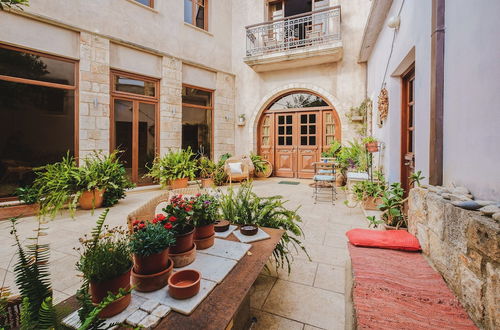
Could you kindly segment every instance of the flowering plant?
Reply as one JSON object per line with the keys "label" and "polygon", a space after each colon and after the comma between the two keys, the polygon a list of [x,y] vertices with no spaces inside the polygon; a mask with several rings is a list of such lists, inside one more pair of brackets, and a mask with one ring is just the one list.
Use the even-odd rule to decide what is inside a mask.
{"label": "flowering plant", "polygon": [[190,199],[190,201],[194,200],[193,207],[193,213],[191,217],[191,220],[195,227],[199,227],[215,223],[218,218],[218,213],[219,205],[218,201],[215,197],[208,194],[197,194],[196,196]]}
{"label": "flowering plant", "polygon": [[[137,225],[137,231],[134,225],[134,232],[130,239],[130,246],[132,253],[141,256],[148,256],[159,253],[162,251],[175,244],[175,239],[172,232],[168,230],[157,221],[156,224],[153,219],[153,223],[144,224],[144,221],[139,221]],[[156,220],[158,216],[154,219]]]}
{"label": "flowering plant", "polygon": [[193,229],[193,225],[191,223],[191,217],[193,214],[193,205],[195,202],[194,198],[188,199],[180,195],[176,195],[171,198],[170,202],[163,210],[166,214],[166,216],[162,215],[158,215],[153,222],[160,222],[165,228],[173,230],[176,235],[181,235],[187,233]]}

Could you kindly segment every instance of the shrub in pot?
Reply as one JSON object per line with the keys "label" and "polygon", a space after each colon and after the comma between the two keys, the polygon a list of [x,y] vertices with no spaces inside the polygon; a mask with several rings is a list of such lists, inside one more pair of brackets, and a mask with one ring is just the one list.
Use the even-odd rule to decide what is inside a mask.
{"label": "shrub in pot", "polygon": [[147,176],[152,178],[159,182],[164,187],[170,185],[172,189],[185,188],[188,184],[188,180],[194,180],[197,169],[197,163],[194,159],[194,154],[189,147],[185,150],[181,149],[177,151],[171,150],[162,157],[155,158]]}
{"label": "shrub in pot", "polygon": [[167,281],[173,270],[173,263],[169,256],[169,247],[175,243],[175,239],[172,232],[164,227],[160,222],[165,217],[159,213],[152,222],[136,221],[132,224],[134,232],[131,236],[130,241],[130,246],[134,261],[134,267],[132,271],[132,283],[137,291],[155,291],[167,285]]}
{"label": "shrub in pot", "polygon": [[367,151],[371,153],[378,152],[378,140],[371,136],[369,137],[365,137],[362,141],[365,145]]}
{"label": "shrub in pot", "polygon": [[165,219],[162,219],[160,222],[165,228],[172,231],[175,237],[176,242],[170,249],[170,254],[180,254],[191,250],[194,246],[194,227],[190,218],[193,213],[193,208],[194,200],[185,198],[181,195],[176,195],[171,198],[170,203],[162,210],[166,215]]}
{"label": "shrub in pot", "polygon": [[200,172],[201,186],[204,188],[208,188],[213,186],[214,184],[213,176],[217,168],[217,166],[213,161],[208,158],[204,156],[203,156],[199,158],[199,168]]}
{"label": "shrub in pot", "polygon": [[[96,228],[92,232],[91,238],[85,237],[82,241],[82,250],[80,258],[77,264],[77,269],[82,272],[84,278],[89,284],[89,290],[92,303],[98,304],[105,300],[109,292],[115,295],[130,291],[130,278],[132,266],[133,265],[128,236],[119,229],[107,230],[104,234],[103,231],[105,218],[108,211],[107,209],[99,218]],[[116,301],[110,304],[100,312],[99,316],[103,318],[110,317],[119,313],[125,309],[130,303],[131,297],[130,292]],[[80,292],[80,294],[85,294],[85,292]]]}
{"label": "shrub in pot", "polygon": [[375,180],[371,181],[367,180],[356,183],[353,187],[353,192],[357,200],[361,202],[364,209],[367,210],[379,210],[378,206],[382,201],[381,199],[384,193],[387,189],[387,185],[384,177],[381,172],[374,172]]}
{"label": "shrub in pot", "polygon": [[190,200],[194,200],[193,207],[193,211],[191,216],[191,220],[195,227],[194,239],[198,249],[205,249],[212,246],[214,243],[215,232],[214,225],[218,218],[218,210],[219,206],[218,201],[215,197],[208,194],[198,194]]}

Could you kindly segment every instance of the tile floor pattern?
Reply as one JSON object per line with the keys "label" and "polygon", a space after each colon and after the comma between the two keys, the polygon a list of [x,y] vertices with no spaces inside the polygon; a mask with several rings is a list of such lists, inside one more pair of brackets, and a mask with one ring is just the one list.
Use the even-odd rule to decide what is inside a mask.
{"label": "tile floor pattern", "polygon": [[[252,329],[344,329],[344,317],[345,263],[348,257],[345,232],[353,228],[366,228],[367,224],[360,209],[346,207],[343,203],[343,193],[338,193],[338,199],[334,205],[327,201],[314,204],[309,180],[292,180],[300,181],[300,185],[287,185],[277,184],[282,179],[272,178],[271,179],[254,181],[254,191],[262,196],[281,195],[289,201],[287,206],[295,208],[301,205],[299,212],[303,218],[304,242],[312,261],[301,251],[296,253],[290,275],[284,270],[267,272],[263,271],[252,288],[251,303],[252,313],[257,321],[253,324]],[[93,216],[89,211],[78,211],[75,219],[70,219],[66,213],[49,222],[47,233],[43,240],[50,242],[51,250],[50,267],[55,301],[59,302],[74,294],[81,284],[75,266],[79,254],[72,248],[79,246],[78,239],[91,230],[100,211],[96,210]],[[5,278],[5,284],[15,292],[13,269],[15,260],[10,262],[15,250],[10,232],[10,221],[0,221],[0,286]],[[158,194],[158,189],[129,193],[127,198],[111,209],[108,216],[107,222],[111,227],[125,224],[128,213],[149,199]],[[25,238],[32,234],[36,224],[36,218],[31,217],[20,220],[17,228],[20,235]]]}

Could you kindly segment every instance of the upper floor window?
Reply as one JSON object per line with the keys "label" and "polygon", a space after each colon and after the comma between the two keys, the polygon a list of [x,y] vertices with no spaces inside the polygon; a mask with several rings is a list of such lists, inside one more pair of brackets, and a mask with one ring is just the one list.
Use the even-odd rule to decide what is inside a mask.
{"label": "upper floor window", "polygon": [[204,30],[208,30],[208,0],[184,0],[184,21]]}
{"label": "upper floor window", "polygon": [[149,7],[154,8],[154,0],[133,0],[139,3]]}

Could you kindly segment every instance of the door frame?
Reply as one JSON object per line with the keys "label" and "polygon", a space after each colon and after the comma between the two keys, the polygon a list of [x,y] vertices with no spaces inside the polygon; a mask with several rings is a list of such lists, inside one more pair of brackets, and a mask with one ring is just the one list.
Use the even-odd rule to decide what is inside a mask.
{"label": "door frame", "polygon": [[[410,172],[409,167],[405,162],[410,161],[406,157],[407,153],[412,155],[413,168],[415,165],[415,149],[410,153],[408,152],[409,148],[409,128],[409,109],[408,111],[409,106],[413,106],[413,119],[411,132],[413,132],[412,136],[412,140],[415,141],[415,120],[414,122],[415,114],[415,92],[414,94],[415,86],[414,84],[415,80],[415,64],[413,63],[401,77],[401,86],[402,90],[401,95],[401,143],[400,166],[400,180],[406,196],[410,188],[409,180]],[[413,80],[413,98],[411,102],[409,100],[409,82]]]}
{"label": "door frame", "polygon": [[[114,101],[117,100],[122,100],[132,102],[133,109],[132,130],[132,169],[131,178],[134,183],[138,183],[138,148],[139,136],[138,132],[139,124],[138,108],[140,103],[155,104],[155,156],[159,156],[160,144],[160,132],[159,93],[159,79],[149,77],[112,69],[110,72],[110,134],[110,152],[114,151],[116,147],[116,133],[114,125],[115,116]],[[116,91],[114,77],[117,75],[133,79],[155,83],[155,95],[154,97],[120,91]],[[148,185],[150,184],[138,184],[139,186]]]}

